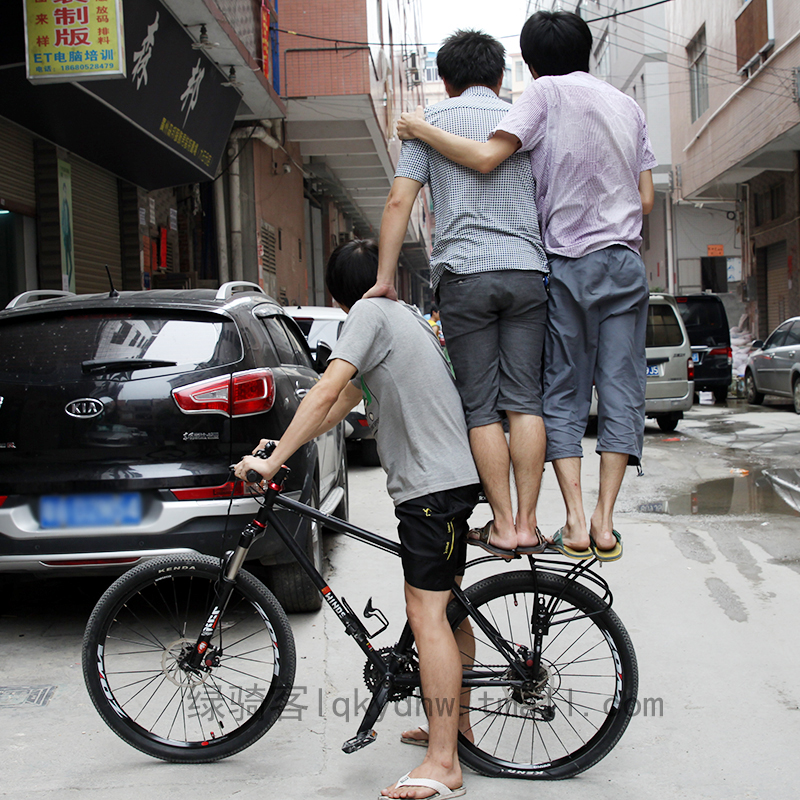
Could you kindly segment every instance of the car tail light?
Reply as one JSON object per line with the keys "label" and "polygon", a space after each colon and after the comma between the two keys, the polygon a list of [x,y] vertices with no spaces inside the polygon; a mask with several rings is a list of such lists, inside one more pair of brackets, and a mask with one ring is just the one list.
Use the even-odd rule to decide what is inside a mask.
{"label": "car tail light", "polygon": [[726,348],[714,348],[709,351],[709,355],[724,355],[727,357],[727,361],[728,365],[732,365],[732,350],[731,346]]}
{"label": "car tail light", "polygon": [[202,487],[195,487],[183,489],[172,489],[171,491],[177,500],[198,500],[228,498],[232,496],[244,496],[244,483],[240,481],[231,481],[218,486]]}
{"label": "car tail light", "polygon": [[0,506],[1,508],[7,498],[7,496],[0,496]]}
{"label": "car tail light", "polygon": [[221,376],[175,389],[172,393],[176,403],[184,413],[216,413],[231,417],[246,416],[266,412],[272,408],[275,397],[274,377],[271,370],[262,368]]}
{"label": "car tail light", "polygon": [[687,361],[687,367],[688,375],[687,380],[692,381],[694,380],[694,370],[695,366],[693,361],[690,357]]}

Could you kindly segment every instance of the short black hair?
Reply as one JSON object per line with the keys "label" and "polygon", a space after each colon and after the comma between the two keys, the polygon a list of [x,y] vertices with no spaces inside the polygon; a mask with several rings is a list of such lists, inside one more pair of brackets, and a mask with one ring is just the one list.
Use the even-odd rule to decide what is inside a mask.
{"label": "short black hair", "polygon": [[592,45],[592,34],[587,23],[578,14],[561,11],[553,12],[545,11],[537,11],[524,24],[520,37],[521,52],[526,63],[538,76],[557,75],[565,75],[576,71],[589,72],[589,61]]}
{"label": "short black hair", "polygon": [[431,314],[438,312],[439,312],[439,308],[437,304],[435,303],[431,303],[429,311],[430,315]]}
{"label": "short black hair", "polygon": [[440,77],[449,83],[454,90],[459,92],[473,85],[483,85],[494,88],[503,79],[505,68],[505,48],[499,41],[481,31],[469,30],[458,30],[444,40],[437,54],[437,66]]}
{"label": "short black hair", "polygon": [[335,301],[349,310],[376,282],[378,269],[378,243],[373,239],[355,239],[338,246],[330,255],[326,269],[326,283],[328,290]]}

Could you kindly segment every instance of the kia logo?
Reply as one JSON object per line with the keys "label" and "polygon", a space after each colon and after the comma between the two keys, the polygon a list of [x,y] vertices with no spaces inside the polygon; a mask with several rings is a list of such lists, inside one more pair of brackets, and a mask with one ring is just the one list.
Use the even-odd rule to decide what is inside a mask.
{"label": "kia logo", "polygon": [[92,418],[98,416],[102,413],[104,408],[103,403],[94,398],[81,398],[70,402],[66,405],[65,410],[68,415],[74,418],[84,419],[85,418]]}

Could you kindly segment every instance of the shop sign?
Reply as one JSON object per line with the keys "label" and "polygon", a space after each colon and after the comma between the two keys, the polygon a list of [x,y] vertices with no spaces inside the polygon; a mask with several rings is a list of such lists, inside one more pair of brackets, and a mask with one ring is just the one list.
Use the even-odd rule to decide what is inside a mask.
{"label": "shop sign", "polygon": [[[81,87],[133,122],[140,128],[212,177],[222,156],[241,96],[226,84],[227,78],[202,50],[196,47],[184,28],[157,0],[127,0],[125,7],[127,47],[129,55],[129,78],[124,81],[95,82]],[[150,225],[155,224],[151,214]]]}
{"label": "shop sign", "polygon": [[265,0],[262,0],[261,13],[261,30],[262,52],[262,70],[268,81],[272,83],[272,59],[270,35],[270,10]]}
{"label": "shop sign", "polygon": [[59,82],[102,78],[125,77],[126,71],[123,25],[122,0],[23,0],[25,8],[25,39],[27,78],[34,83]]}

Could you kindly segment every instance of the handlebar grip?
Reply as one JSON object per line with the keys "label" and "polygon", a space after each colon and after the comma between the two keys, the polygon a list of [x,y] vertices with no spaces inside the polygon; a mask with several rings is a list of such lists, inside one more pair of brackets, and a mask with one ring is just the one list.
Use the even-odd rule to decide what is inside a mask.
{"label": "handlebar grip", "polygon": [[263,476],[254,470],[248,470],[246,474],[246,480],[251,483],[259,483],[263,480]]}

